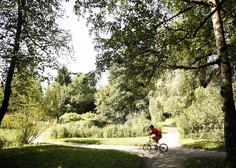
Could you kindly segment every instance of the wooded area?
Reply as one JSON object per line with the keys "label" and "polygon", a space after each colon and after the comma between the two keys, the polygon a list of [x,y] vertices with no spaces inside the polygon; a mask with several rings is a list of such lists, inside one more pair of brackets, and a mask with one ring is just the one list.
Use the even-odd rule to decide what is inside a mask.
{"label": "wooded area", "polygon": [[[177,118],[177,122],[182,136],[193,137],[202,137],[220,139],[224,138],[227,153],[225,167],[236,167],[236,115],[234,99],[235,85],[236,12],[236,7],[233,0],[139,0],[135,1],[113,0],[88,1],[75,0],[75,12],[79,18],[85,15],[94,37],[94,42],[97,53],[96,60],[97,70],[87,74],[79,73],[75,75],[71,75],[66,66],[59,65],[58,60],[62,58],[70,60],[73,56],[68,56],[72,50],[70,34],[58,27],[56,20],[63,16],[61,1],[53,0],[48,1],[16,0],[11,1],[3,0],[0,4],[0,34],[1,46],[0,50],[1,70],[1,85],[0,98],[2,102],[0,113],[0,122],[3,128],[21,128],[25,135],[22,142],[27,143],[32,134],[38,134],[40,130],[29,131],[31,126],[38,127],[44,121],[50,121],[54,119],[61,123],[69,123],[73,121],[84,121],[84,124],[78,124],[76,129],[87,127],[96,132],[102,131],[100,137],[105,136],[102,132],[103,127],[109,130],[119,129],[124,131],[119,136],[141,136],[149,123],[157,123],[167,117]],[[43,75],[47,67],[58,70],[57,75],[43,93],[42,81],[49,77]],[[109,70],[109,77],[107,86],[96,87],[99,74],[105,70]],[[73,136],[92,136],[90,135],[73,134]],[[135,128],[140,128],[140,132],[135,132]],[[64,57],[62,51],[68,53]],[[124,132],[133,128],[131,132]],[[92,119],[87,123],[87,119]]]}

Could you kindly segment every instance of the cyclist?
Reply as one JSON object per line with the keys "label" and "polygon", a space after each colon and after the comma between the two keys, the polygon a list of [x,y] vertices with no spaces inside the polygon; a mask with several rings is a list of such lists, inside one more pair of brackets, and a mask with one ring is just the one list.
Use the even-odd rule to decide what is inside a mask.
{"label": "cyclist", "polygon": [[157,144],[159,141],[162,137],[162,136],[161,132],[152,125],[151,124],[150,129],[151,131],[150,136]]}

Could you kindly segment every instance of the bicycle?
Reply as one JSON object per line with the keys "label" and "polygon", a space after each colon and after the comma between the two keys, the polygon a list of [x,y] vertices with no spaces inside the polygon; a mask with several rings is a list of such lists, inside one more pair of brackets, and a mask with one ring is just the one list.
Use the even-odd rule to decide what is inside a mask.
{"label": "bicycle", "polygon": [[152,149],[153,146],[155,150],[159,150],[163,153],[168,151],[168,146],[164,143],[157,143],[152,140],[150,136],[149,138],[149,141],[145,144],[143,146],[143,150],[145,151],[149,151],[149,153]]}

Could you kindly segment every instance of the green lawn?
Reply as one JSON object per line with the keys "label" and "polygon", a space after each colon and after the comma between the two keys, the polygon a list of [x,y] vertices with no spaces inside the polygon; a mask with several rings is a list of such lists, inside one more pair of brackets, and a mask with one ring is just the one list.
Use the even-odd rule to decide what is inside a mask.
{"label": "green lawn", "polygon": [[60,168],[112,168],[141,168],[141,158],[137,155],[126,152],[111,150],[89,149],[77,147],[62,146],[56,145],[41,145],[39,146],[32,146],[22,147],[3,149],[0,150],[0,167],[9,168],[18,168],[16,167],[23,168]]}
{"label": "green lawn", "polygon": [[189,148],[198,149],[202,149],[216,151],[224,151],[225,149],[224,141],[209,139],[192,139],[188,138],[190,139],[181,139],[180,142],[181,146]]}
{"label": "green lawn", "polygon": [[148,137],[136,137],[134,138],[74,138],[58,139],[55,141],[66,142],[81,143],[85,144],[89,144],[106,145],[117,145],[134,146],[141,146],[146,143],[149,139]]}
{"label": "green lawn", "polygon": [[[224,143],[223,141],[207,139],[181,139],[180,142],[182,146],[189,148],[197,149],[201,149],[217,151],[224,151],[225,149]],[[223,168],[224,166],[224,158],[203,157],[202,157],[192,157],[194,158],[187,159],[185,162],[185,168]]]}
{"label": "green lawn", "polygon": [[191,158],[186,161],[185,162],[185,168],[223,168],[224,166],[224,160],[226,160],[222,158],[218,158],[204,157],[195,157]]}

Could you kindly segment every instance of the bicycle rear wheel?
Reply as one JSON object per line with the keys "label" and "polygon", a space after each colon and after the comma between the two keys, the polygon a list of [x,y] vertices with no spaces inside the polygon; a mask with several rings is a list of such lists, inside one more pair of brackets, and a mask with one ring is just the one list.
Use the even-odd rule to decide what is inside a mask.
{"label": "bicycle rear wheel", "polygon": [[147,144],[144,144],[143,147],[144,152],[145,151],[149,151],[150,153],[151,149],[151,145]]}
{"label": "bicycle rear wheel", "polygon": [[160,144],[159,149],[161,152],[167,152],[168,151],[168,147],[165,143],[161,143],[163,144]]}

